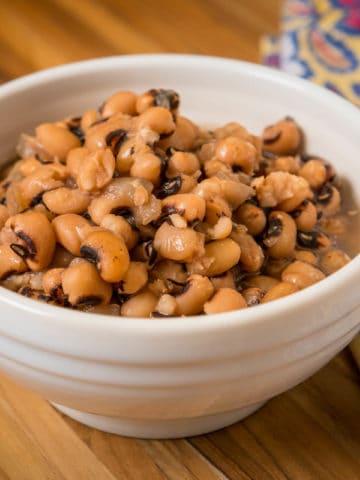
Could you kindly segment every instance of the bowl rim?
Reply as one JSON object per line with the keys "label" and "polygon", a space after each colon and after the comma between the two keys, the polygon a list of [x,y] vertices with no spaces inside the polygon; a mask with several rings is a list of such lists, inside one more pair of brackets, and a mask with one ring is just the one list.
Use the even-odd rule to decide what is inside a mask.
{"label": "bowl rim", "polygon": [[[245,309],[209,315],[195,315],[183,317],[155,318],[139,318],[111,316],[102,314],[93,314],[51,305],[27,298],[0,286],[0,304],[4,302],[9,306],[38,315],[64,328],[76,326],[80,328],[87,326],[125,330],[129,332],[141,332],[148,331],[157,334],[166,333],[170,330],[175,332],[206,330],[214,330],[257,322],[262,322],[291,310],[300,310],[305,303],[321,302],[343,284],[351,282],[355,285],[360,276],[360,256],[359,254],[338,271],[306,289],[268,303]],[[360,119],[360,110],[345,99],[322,87],[300,78],[265,66],[239,60],[220,57],[188,54],[133,54],[127,55],[111,56],[79,61],[38,71],[0,85],[0,100],[19,91],[51,81],[76,75],[90,73],[100,69],[112,69],[117,66],[124,68],[130,68],[144,62],[149,69],[158,64],[174,65],[185,64],[187,67],[200,64],[230,70],[241,70],[259,80],[269,80],[306,93],[308,97],[317,97],[333,104],[349,115]]]}

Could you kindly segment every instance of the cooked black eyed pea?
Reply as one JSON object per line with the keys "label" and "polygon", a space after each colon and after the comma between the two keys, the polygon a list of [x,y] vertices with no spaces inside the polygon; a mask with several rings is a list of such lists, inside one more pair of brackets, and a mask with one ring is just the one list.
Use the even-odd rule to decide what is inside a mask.
{"label": "cooked black eyed pea", "polygon": [[341,268],[345,265],[351,260],[349,256],[343,251],[339,249],[332,249],[325,253],[322,257],[320,262],[320,266],[323,272],[327,275],[329,275],[335,272]]}
{"label": "cooked black eyed pea", "polygon": [[284,257],[275,258],[269,257],[266,262],[265,269],[264,267],[264,272],[265,274],[275,278],[280,278],[281,274],[284,269],[292,260],[292,258]]}
{"label": "cooked black eyed pea", "polygon": [[226,238],[230,235],[232,231],[233,225],[231,218],[225,216],[221,216],[218,220],[215,225],[214,225],[206,230],[206,233],[209,239],[214,240],[222,240]]}
{"label": "cooked black eyed pea", "polygon": [[219,196],[218,196],[206,201],[206,210],[205,221],[210,225],[215,225],[221,217],[226,217],[231,218],[231,209],[227,201]]}
{"label": "cooked black eyed pea", "polygon": [[224,139],[228,137],[237,137],[241,139],[246,140],[249,138],[249,133],[247,129],[242,125],[236,122],[229,122],[223,126],[215,129],[213,133],[214,133],[214,137],[218,140]]}
{"label": "cooked black eyed pea", "polygon": [[236,289],[236,285],[235,282],[234,277],[231,271],[227,271],[227,272],[217,276],[210,277],[210,279],[215,289],[215,290],[219,290],[221,288],[227,288]]}
{"label": "cooked black eyed pea", "polygon": [[113,154],[109,148],[99,149],[97,151],[91,152],[83,158],[80,164],[78,173],[76,177],[76,181],[80,189],[92,192],[97,191],[109,184],[113,177],[115,166],[115,159]]}
{"label": "cooked black eyed pea", "polygon": [[23,257],[29,268],[33,271],[40,271],[47,267],[51,262],[54,254],[56,243],[56,239],[54,229],[44,213],[30,211],[25,213],[16,215],[8,219],[6,225],[12,229],[19,241],[19,248],[23,249]]}
{"label": "cooked black eyed pea", "polygon": [[263,275],[256,275],[252,276],[246,277],[246,279],[243,283],[246,288],[252,287],[259,288],[265,292],[266,292],[279,283],[279,282],[280,281],[275,278],[269,276]]}
{"label": "cooked black eyed pea", "polygon": [[192,175],[200,169],[200,163],[196,155],[192,153],[188,152],[175,151],[168,160],[166,173],[169,178],[171,178],[182,173],[188,175]]}
{"label": "cooked black eyed pea", "polygon": [[104,315],[115,316],[120,316],[121,314],[121,309],[119,305],[114,303],[111,303],[107,305],[82,305],[78,306],[78,310],[84,311],[88,313],[92,313]]}
{"label": "cooked black eyed pea", "polygon": [[62,246],[59,244],[57,244],[53,258],[51,263],[48,268],[64,268],[68,267],[71,262],[74,258],[74,255],[73,255],[67,250]]}
{"label": "cooked black eyed pea", "polygon": [[14,249],[9,245],[0,245],[0,280],[4,280],[11,275],[15,273],[17,274],[20,273],[25,272],[28,268],[23,258],[16,253],[16,249]]}
{"label": "cooked black eyed pea", "polygon": [[129,221],[122,216],[111,214],[106,214],[101,221],[100,226],[106,229],[111,231],[117,235],[122,237],[129,251],[130,250],[135,247],[139,239],[139,233],[130,225]]}
{"label": "cooked black eyed pea", "polygon": [[181,179],[181,184],[180,189],[176,192],[172,192],[175,193],[189,193],[193,191],[197,184],[197,180],[192,176],[191,176],[183,174],[180,175]]}
{"label": "cooked black eyed pea", "polygon": [[161,160],[156,154],[149,152],[134,156],[134,161],[130,169],[130,176],[135,177],[141,177],[151,182],[156,185],[160,182],[161,171],[162,165]]}
{"label": "cooked black eyed pea", "polygon": [[42,201],[49,210],[58,215],[70,213],[76,214],[85,212],[91,200],[89,193],[78,189],[72,189],[65,187],[61,187],[47,192],[46,191],[42,197]]}
{"label": "cooked black eyed pea", "polygon": [[299,171],[299,175],[307,180],[311,188],[316,190],[320,188],[326,181],[327,177],[327,171],[325,163],[319,159],[311,159],[304,164]]}
{"label": "cooked black eyed pea", "polygon": [[121,316],[140,318],[146,318],[151,316],[151,313],[155,311],[158,300],[157,296],[149,290],[145,290],[133,296],[128,300],[123,303],[121,307]]}
{"label": "cooked black eyed pea", "polygon": [[229,288],[220,288],[204,305],[204,312],[207,314],[213,314],[242,309],[247,307],[247,303],[242,294],[233,289]]}
{"label": "cooked black eyed pea", "polygon": [[237,209],[243,202],[247,200],[255,194],[254,190],[249,186],[243,183],[237,181],[226,179],[221,179],[220,182],[221,191],[224,198],[228,203],[231,209]]}
{"label": "cooked black eyed pea", "polygon": [[341,204],[341,196],[339,190],[331,184],[327,183],[326,182],[316,194],[317,208],[324,218],[328,218],[334,216],[339,211]]}
{"label": "cooked black eyed pea", "polygon": [[257,305],[260,303],[265,294],[265,291],[260,288],[256,287],[250,287],[248,288],[247,288],[242,291],[242,295],[244,298],[246,302],[249,307]]}
{"label": "cooked black eyed pea", "polygon": [[100,119],[99,116],[99,111],[94,109],[90,109],[86,111],[82,115],[81,119],[80,124],[81,129],[86,133],[87,130],[95,123]]}
{"label": "cooked black eyed pea", "polygon": [[210,264],[206,270],[206,275],[210,277],[222,274],[236,265],[239,261],[241,253],[240,246],[233,240],[229,238],[222,240],[217,240],[210,242],[205,245],[205,258],[210,259]]}
{"label": "cooked black eyed pea", "polygon": [[215,154],[217,159],[229,165],[241,168],[241,170],[248,174],[252,174],[254,170],[256,157],[256,148],[249,142],[236,137],[228,137],[219,141],[216,147]]}
{"label": "cooked black eyed pea", "polygon": [[254,178],[253,185],[256,189],[256,194],[261,207],[277,207],[286,212],[290,212],[296,209],[304,200],[313,198],[313,194],[308,183],[304,178],[286,172],[279,171],[275,172],[272,172],[265,177]]}
{"label": "cooked black eyed pea", "polygon": [[201,256],[204,252],[204,236],[191,228],[178,228],[168,224],[167,222],[164,222],[155,233],[153,244],[157,252],[164,258],[177,261],[186,262],[191,261],[194,257]]}
{"label": "cooked black eyed pea", "polygon": [[52,223],[55,233],[57,241],[60,244],[73,255],[78,256],[80,255],[80,251],[81,243],[92,228],[88,220],[81,216],[76,214],[63,214],[65,215],[60,215],[53,219]]}
{"label": "cooked black eyed pea", "polygon": [[309,250],[303,250],[295,249],[294,259],[302,261],[313,265],[317,265],[318,261],[319,260],[317,255],[313,252]]}
{"label": "cooked black eyed pea", "polygon": [[84,147],[78,147],[80,148],[75,148],[69,151],[66,158],[66,164],[67,170],[70,176],[74,179],[76,179],[81,169],[81,168],[85,161],[85,158],[89,155],[90,151]]}
{"label": "cooked black eyed pea", "polygon": [[0,205],[0,229],[3,228],[3,227],[5,224],[10,215],[9,214],[7,207],[1,204]]}
{"label": "cooked black eyed pea", "polygon": [[276,258],[288,257],[292,255],[296,244],[296,225],[291,216],[284,212],[280,211],[272,211],[269,216],[268,227],[263,242],[267,249],[269,256]]}
{"label": "cooked black eyed pea", "polygon": [[316,249],[326,249],[331,245],[330,240],[325,234],[319,231],[305,231],[297,230],[297,242],[300,247]]}
{"label": "cooked black eyed pea", "polygon": [[261,302],[262,303],[266,303],[291,294],[296,292],[300,289],[293,283],[285,282],[280,282],[268,290],[264,296]]}
{"label": "cooked black eyed pea", "polygon": [[214,291],[214,288],[211,282],[207,277],[195,274],[192,274],[188,279],[185,286],[180,294],[176,295],[175,298],[177,306],[177,315],[193,315],[201,313],[203,310],[205,302],[210,298]]}
{"label": "cooked black eyed pea", "polygon": [[154,267],[151,272],[151,278],[160,279],[166,282],[170,282],[171,286],[174,285],[184,285],[186,281],[187,277],[187,273],[184,265],[170,260],[160,260]]}
{"label": "cooked black eyed pea", "polygon": [[113,283],[121,281],[125,276],[130,264],[130,257],[124,241],[113,233],[108,231],[95,231],[86,236],[81,245],[80,252],[83,257],[95,263],[102,278],[108,282]]}
{"label": "cooked black eyed pea", "polygon": [[241,224],[245,225],[247,229],[249,234],[255,236],[260,234],[264,229],[266,225],[266,216],[263,209],[251,203],[246,202],[240,206],[234,214],[234,220]]}
{"label": "cooked black eyed pea", "polygon": [[291,214],[295,221],[297,228],[304,231],[308,231],[312,230],[315,226],[317,221],[317,210],[313,202],[306,200],[294,211]]}
{"label": "cooked black eyed pea", "polygon": [[47,166],[41,166],[19,182],[14,182],[9,188],[6,195],[8,211],[12,214],[17,213],[29,207],[33,207],[42,200],[42,196],[44,192],[63,186],[63,174],[46,165]]}
{"label": "cooked black eyed pea", "polygon": [[268,168],[266,168],[266,173],[270,173],[272,171],[282,171],[287,172],[291,174],[298,174],[300,167],[300,160],[299,156],[281,156],[275,158],[270,164]]}
{"label": "cooked black eyed pea", "polygon": [[206,207],[205,200],[197,195],[190,193],[185,194],[179,194],[171,195],[167,197],[162,200],[162,204],[163,210],[168,211],[179,213],[181,215],[189,222],[196,220],[203,220],[205,215]]}
{"label": "cooked black eyed pea", "polygon": [[175,130],[175,124],[171,112],[167,109],[163,107],[150,107],[142,113],[136,118],[136,125],[139,130],[145,127],[147,127],[152,130],[161,135],[168,135],[172,134]]}
{"label": "cooked black eyed pea", "polygon": [[63,296],[62,283],[63,273],[65,272],[65,268],[54,268],[47,270],[44,274],[42,278],[42,288],[46,294],[54,298],[59,298]]}
{"label": "cooked black eyed pea", "polygon": [[240,247],[241,251],[240,262],[243,268],[248,272],[258,272],[261,268],[264,262],[264,254],[262,249],[254,239],[252,236],[240,231],[236,229],[232,231],[231,237]]}
{"label": "cooked black eyed pea", "polygon": [[192,150],[194,146],[197,136],[198,132],[198,128],[189,120],[185,117],[177,116],[175,123],[175,131],[169,136],[159,141],[159,146],[166,151],[169,148],[173,148],[181,150]]}
{"label": "cooked black eyed pea", "polygon": [[102,106],[101,111],[102,117],[106,118],[109,117],[115,113],[122,113],[130,115],[136,115],[136,104],[137,98],[136,94],[130,91],[119,91],[114,94],[108,98]]}
{"label": "cooked black eyed pea", "polygon": [[62,289],[69,302],[72,306],[107,304],[109,303],[112,295],[112,289],[111,285],[103,280],[100,276],[95,266],[91,263],[85,261],[71,264],[62,274]]}
{"label": "cooked black eyed pea", "polygon": [[294,285],[300,289],[305,288],[325,278],[325,276],[319,269],[308,263],[301,261],[296,260],[287,267],[286,267],[282,273],[282,281],[294,284]]}
{"label": "cooked black eyed pea", "polygon": [[60,161],[64,162],[69,151],[74,148],[80,147],[81,143],[78,137],[69,131],[66,126],[62,126],[52,123],[45,123],[38,126],[35,130],[37,139],[48,154]]}
{"label": "cooked black eyed pea", "polygon": [[143,288],[146,284],[148,280],[148,276],[147,265],[142,262],[135,262],[131,261],[129,267],[124,277],[119,283],[118,291],[122,294],[133,294],[137,292]]}
{"label": "cooked black eyed pea", "polygon": [[302,141],[302,131],[292,118],[285,118],[272,125],[265,128],[262,135],[262,146],[263,150],[281,155],[292,155],[299,152]]}
{"label": "cooked black eyed pea", "polygon": [[166,316],[171,316],[176,315],[177,307],[176,299],[172,296],[172,295],[164,293],[166,294],[161,295],[157,303],[155,310],[152,315],[153,316]]}
{"label": "cooked black eyed pea", "polygon": [[136,111],[140,114],[149,108],[153,106],[160,106],[166,108],[172,112],[176,113],[180,103],[180,99],[178,93],[173,90],[169,89],[164,89],[151,89],[139,95],[136,101]]}

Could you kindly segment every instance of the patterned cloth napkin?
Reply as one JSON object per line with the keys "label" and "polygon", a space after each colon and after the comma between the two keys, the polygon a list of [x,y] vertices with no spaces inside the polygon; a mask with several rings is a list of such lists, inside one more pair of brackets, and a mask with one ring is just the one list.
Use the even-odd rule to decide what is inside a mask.
{"label": "patterned cloth napkin", "polygon": [[263,63],[311,80],[334,91],[347,98],[360,107],[360,0],[285,0],[281,23],[281,33],[278,37],[272,36],[267,36],[262,39],[261,48]]}
{"label": "patterned cloth napkin", "polygon": [[[356,105],[360,107],[360,0],[285,0],[283,7],[281,23],[281,32],[279,36],[264,36],[261,41],[261,47],[262,63],[277,68],[313,81],[347,98]],[[355,360],[360,369],[360,334],[349,344]]]}

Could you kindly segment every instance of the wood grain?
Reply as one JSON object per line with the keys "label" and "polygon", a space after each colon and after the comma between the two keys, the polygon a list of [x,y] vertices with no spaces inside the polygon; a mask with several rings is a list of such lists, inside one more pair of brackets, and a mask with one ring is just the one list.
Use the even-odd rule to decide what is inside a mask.
{"label": "wood grain", "polygon": [[[360,478],[360,377],[347,350],[306,382],[271,401],[255,415],[238,424],[208,435],[173,441],[149,441],[130,439],[100,432],[82,425],[58,413],[47,402],[15,385],[4,376],[0,374],[0,479],[31,480],[95,479],[148,480],[308,480],[356,480]],[[281,0],[198,0],[194,1],[166,0],[39,0],[33,3],[26,0],[0,1],[0,82],[43,68],[72,61],[106,55],[152,52],[200,53],[259,61],[258,45],[261,34],[277,31]]]}

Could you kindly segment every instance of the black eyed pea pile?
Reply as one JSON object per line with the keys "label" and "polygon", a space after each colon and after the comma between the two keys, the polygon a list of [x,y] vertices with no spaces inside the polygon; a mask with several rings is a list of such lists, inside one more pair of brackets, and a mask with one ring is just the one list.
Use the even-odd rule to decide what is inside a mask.
{"label": "black eyed pea pile", "polygon": [[350,256],[339,247],[347,227],[347,214],[341,210],[340,184],[331,165],[320,157],[305,154],[303,132],[292,118],[287,117],[265,128],[260,136],[253,135],[241,124],[232,122],[211,131],[201,128],[179,113],[180,97],[175,91],[158,88],[139,94],[122,90],[109,97],[100,108],[88,110],[80,116],[38,125],[33,136],[22,134],[17,149],[20,158],[3,172],[0,183],[0,279],[3,286],[26,296],[55,305],[91,312],[130,317],[164,317],[218,313],[250,307],[289,295],[318,282],[350,261]]}

